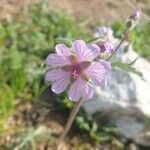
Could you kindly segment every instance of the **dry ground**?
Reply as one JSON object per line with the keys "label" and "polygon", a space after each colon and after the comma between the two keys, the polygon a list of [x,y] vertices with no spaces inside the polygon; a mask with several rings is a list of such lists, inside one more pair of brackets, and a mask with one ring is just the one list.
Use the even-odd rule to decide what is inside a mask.
{"label": "dry ground", "polygon": [[75,17],[76,19],[81,20],[86,20],[89,24],[94,25],[96,22],[101,21],[112,21],[116,20],[120,18],[127,18],[127,16],[137,9],[138,9],[142,10],[144,18],[149,20],[150,8],[150,0],[0,0],[0,19],[5,19],[9,20],[15,14],[24,8],[32,3],[42,2],[46,2],[48,3],[50,7],[60,10],[63,10]]}
{"label": "dry ground", "polygon": [[[23,139],[27,138],[29,131],[32,135],[36,132],[32,133],[31,127],[35,131],[41,128],[46,129],[41,133],[42,135],[45,130],[47,135],[44,136],[46,136],[51,133],[53,134],[53,138],[46,139],[42,138],[41,138],[37,141],[36,142],[38,150],[56,150],[57,140],[63,130],[63,127],[68,117],[67,116],[60,108],[54,104],[52,104],[52,102],[50,107],[47,103],[44,107],[43,103],[39,104],[27,101],[21,100],[19,100],[16,106],[16,111],[13,115],[9,117],[5,125],[5,130],[8,132],[4,132],[0,134],[0,150],[10,150],[15,147],[15,148],[19,146],[22,141],[22,140],[19,139],[23,136],[20,136],[25,134],[25,135]],[[97,142],[91,138],[86,133],[82,133],[73,125],[65,140],[62,145],[62,149],[60,150],[123,150],[124,146],[128,147],[131,145],[121,143],[118,139],[114,137],[109,141],[104,143],[104,142],[101,143]],[[17,150],[21,150],[25,147],[21,147],[20,149],[14,149]],[[29,140],[25,145],[27,146],[30,142]],[[133,149],[129,149],[127,150],[131,150]]]}

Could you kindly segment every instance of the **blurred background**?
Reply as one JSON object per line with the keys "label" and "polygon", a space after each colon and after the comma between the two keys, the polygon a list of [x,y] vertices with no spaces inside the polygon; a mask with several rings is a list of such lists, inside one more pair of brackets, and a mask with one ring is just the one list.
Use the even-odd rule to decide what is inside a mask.
{"label": "blurred background", "polygon": [[[120,51],[126,53],[125,58],[118,56],[119,60],[123,60],[125,63],[118,62],[113,64],[116,68],[110,77],[117,82],[113,83],[109,82],[107,87],[103,90],[96,89],[96,95],[92,103],[86,104],[80,111],[63,145],[62,150],[97,150],[101,149],[106,150],[119,150],[127,149],[131,150],[150,149],[150,96],[149,92],[150,88],[150,50],[149,46],[150,42],[150,0],[54,0],[0,0],[0,93],[0,150],[51,150],[55,149],[58,137],[63,130],[64,125],[71,109],[74,104],[69,101],[65,93],[58,95],[52,93],[49,86],[45,84],[44,78],[44,74],[46,70],[45,63],[45,59],[49,53],[54,51],[54,47],[57,43],[64,42],[65,44],[76,39],[82,39],[86,41],[93,38],[98,27],[106,25],[111,27],[114,33],[113,38],[119,40],[121,37],[126,25],[125,23],[127,19],[132,13],[138,9],[142,12],[141,19],[138,25],[131,33],[132,47],[130,42],[125,43]],[[111,99],[112,103],[107,103],[107,99]],[[140,60],[134,61],[137,57]],[[131,64],[126,65],[126,61]],[[109,91],[106,95],[103,93]],[[102,100],[99,100],[102,94]],[[123,71],[117,72],[118,69]],[[105,96],[110,94],[110,97]]]}

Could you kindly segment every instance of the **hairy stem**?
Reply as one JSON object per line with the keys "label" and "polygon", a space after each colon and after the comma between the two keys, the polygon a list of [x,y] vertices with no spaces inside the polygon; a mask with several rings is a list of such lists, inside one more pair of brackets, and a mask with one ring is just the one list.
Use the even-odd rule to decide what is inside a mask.
{"label": "hairy stem", "polygon": [[83,100],[81,98],[75,105],[69,116],[69,117],[65,125],[64,130],[62,134],[59,138],[58,143],[57,150],[61,150],[61,145],[67,134],[69,130],[70,129],[73,122],[82,104],[83,104]]}
{"label": "hairy stem", "polygon": [[129,33],[129,32],[128,28],[125,32],[124,36],[120,42],[117,46],[114,51],[107,59],[107,61],[111,59],[112,57],[117,51],[125,40],[126,40]]}

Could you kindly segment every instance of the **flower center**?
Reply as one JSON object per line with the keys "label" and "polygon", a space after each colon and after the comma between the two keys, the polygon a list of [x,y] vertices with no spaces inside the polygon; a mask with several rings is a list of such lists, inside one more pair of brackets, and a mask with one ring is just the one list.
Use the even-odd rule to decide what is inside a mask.
{"label": "flower center", "polygon": [[84,68],[83,69],[82,64],[76,63],[78,64],[74,64],[70,67],[72,68],[71,71],[72,78],[75,79],[79,77],[82,73]]}
{"label": "flower center", "polygon": [[85,76],[84,75],[83,71],[90,65],[90,62],[78,62],[76,57],[75,56],[71,56],[71,63],[72,63],[70,67],[71,71],[71,76],[73,79],[77,79],[79,76],[81,77]]}
{"label": "flower center", "polygon": [[69,71],[71,75],[71,78],[75,80],[76,79],[79,77],[83,78],[87,81],[88,81],[88,77],[84,74],[84,70],[88,68],[91,63],[87,61],[79,62],[77,60],[76,56],[72,55],[70,58],[70,60],[71,64],[69,65],[63,66],[62,69],[66,71]]}

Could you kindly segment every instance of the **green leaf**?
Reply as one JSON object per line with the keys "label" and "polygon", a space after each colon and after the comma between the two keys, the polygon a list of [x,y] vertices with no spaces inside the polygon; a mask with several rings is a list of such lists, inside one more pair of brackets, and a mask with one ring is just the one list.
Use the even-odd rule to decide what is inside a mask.
{"label": "green leaf", "polygon": [[92,137],[96,140],[98,141],[105,142],[109,140],[110,140],[111,136],[111,135],[106,132],[99,131],[97,132],[92,132],[90,133],[91,137]]}
{"label": "green leaf", "polygon": [[61,39],[56,39],[57,44],[58,43],[62,43],[70,47],[71,47],[72,43],[71,40],[67,39],[65,39],[59,38]]}
{"label": "green leaf", "polygon": [[89,43],[96,42],[99,38],[100,37],[96,37],[89,40],[85,42]]}
{"label": "green leaf", "polygon": [[130,63],[128,64],[130,65],[134,65],[138,58],[136,58]]}
{"label": "green leaf", "polygon": [[91,137],[98,141],[104,141],[102,142],[107,141],[111,138],[111,136],[108,132],[101,130],[98,129],[98,124],[95,122],[93,122],[92,127],[90,131],[90,133]]}
{"label": "green leaf", "polygon": [[108,133],[116,132],[116,127],[103,127],[103,130]]}
{"label": "green leaf", "polygon": [[76,122],[80,129],[85,131],[89,131],[90,130],[90,126],[88,121],[82,116],[77,116],[76,118]]}
{"label": "green leaf", "polygon": [[119,68],[127,72],[129,72],[133,73],[137,75],[143,79],[143,74],[139,71],[135,70],[137,69],[131,66],[131,65],[135,63],[134,61],[137,61],[135,60],[129,64],[125,63],[119,62],[112,63],[112,66]]}

